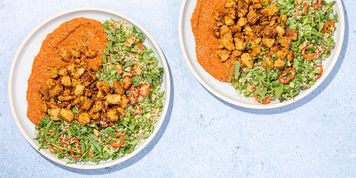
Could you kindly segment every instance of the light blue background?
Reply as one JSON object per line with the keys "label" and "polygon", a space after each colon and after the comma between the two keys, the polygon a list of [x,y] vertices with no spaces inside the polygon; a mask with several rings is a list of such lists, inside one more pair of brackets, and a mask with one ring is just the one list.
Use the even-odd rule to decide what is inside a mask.
{"label": "light blue background", "polygon": [[[80,177],[84,176],[99,177],[193,177],[197,178],[224,177],[356,177],[356,52],[356,0],[344,0],[347,15],[345,43],[338,63],[328,79],[316,91],[300,102],[284,108],[265,111],[248,110],[228,105],[214,97],[199,84],[185,63],[179,46],[177,26],[181,0],[114,0],[110,1],[100,0],[63,0],[59,1],[43,0],[0,0],[0,128],[0,177]],[[19,131],[9,111],[7,91],[7,83],[9,68],[16,50],[27,34],[44,20],[64,10],[85,6],[91,6],[107,8],[117,11],[129,16],[147,29],[160,44],[168,60],[173,77],[174,89],[174,98],[171,111],[171,117],[167,119],[163,128],[152,144],[137,156],[127,162],[111,168],[94,171],[82,171],[65,168],[48,161],[29,145]]]}

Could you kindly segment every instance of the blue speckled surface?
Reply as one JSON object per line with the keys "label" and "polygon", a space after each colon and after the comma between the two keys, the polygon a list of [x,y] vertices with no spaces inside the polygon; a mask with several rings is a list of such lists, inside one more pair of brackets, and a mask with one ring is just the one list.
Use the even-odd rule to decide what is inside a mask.
{"label": "blue speckled surface", "polygon": [[[64,0],[60,1],[40,0],[29,1],[23,0],[0,0],[0,83],[0,177],[81,177],[85,176],[98,177],[196,177],[310,177],[356,177],[356,86],[355,63],[356,53],[356,0],[343,0],[347,12],[346,37],[341,57],[330,77],[312,94],[300,102],[282,109],[263,111],[248,110],[227,105],[208,93],[195,79],[183,60],[178,41],[177,23],[181,0],[137,0],[125,1],[114,0],[110,1],[100,0]],[[143,25],[159,43],[168,59],[173,77],[174,89],[174,98],[171,116],[151,145],[137,156],[127,162],[111,168],[93,171],[81,171],[64,168],[45,159],[28,144],[17,128],[9,110],[7,92],[7,81],[10,64],[17,48],[28,33],[41,22],[61,11],[82,6],[97,6],[119,11]]]}

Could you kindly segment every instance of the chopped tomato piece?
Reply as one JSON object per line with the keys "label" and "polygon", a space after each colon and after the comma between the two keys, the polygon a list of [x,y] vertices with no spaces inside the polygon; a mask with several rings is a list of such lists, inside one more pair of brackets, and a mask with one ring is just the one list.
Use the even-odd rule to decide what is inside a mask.
{"label": "chopped tomato piece", "polygon": [[261,104],[266,104],[264,105],[269,104],[270,104],[271,100],[270,101],[270,96],[266,96],[264,101],[261,102]]}
{"label": "chopped tomato piece", "polygon": [[303,4],[303,13],[306,14],[308,13],[308,9],[309,3],[305,1]]}
{"label": "chopped tomato piece", "polygon": [[149,95],[150,89],[150,85],[148,84],[142,84],[139,86],[140,94],[141,96],[146,97]]}
{"label": "chopped tomato piece", "polygon": [[138,103],[138,98],[140,94],[140,92],[139,88],[136,88],[132,85],[130,89],[129,95],[131,99],[131,104],[133,104],[133,105]]}
{"label": "chopped tomato piece", "polygon": [[144,51],[144,47],[142,43],[138,43],[137,45],[140,50],[143,51]]}

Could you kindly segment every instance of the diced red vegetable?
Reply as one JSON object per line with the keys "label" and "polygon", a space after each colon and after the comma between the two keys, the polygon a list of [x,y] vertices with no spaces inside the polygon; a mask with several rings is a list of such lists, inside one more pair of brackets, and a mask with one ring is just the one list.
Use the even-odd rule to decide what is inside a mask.
{"label": "diced red vegetable", "polygon": [[302,48],[302,54],[305,59],[310,60],[314,60],[318,58],[319,57],[318,50],[314,52],[314,53],[310,55],[311,54],[306,54],[305,51],[311,47],[308,45],[306,45],[306,46]]}
{"label": "diced red vegetable", "polygon": [[138,102],[138,98],[140,94],[140,92],[139,88],[136,88],[132,85],[130,89],[129,95],[131,99],[131,104],[137,104]]}
{"label": "diced red vegetable", "polygon": [[144,51],[144,47],[142,43],[138,43],[137,45],[140,50],[140,51]]}
{"label": "diced red vegetable", "polygon": [[79,138],[73,137],[72,139],[68,139],[67,142],[68,142],[67,144],[70,150],[71,157],[75,158],[76,159],[82,158],[80,157],[83,155],[79,154],[76,155],[73,150],[70,146],[71,142],[75,142],[77,144],[76,147],[76,151],[80,153],[81,153],[80,142],[78,139]]}
{"label": "diced red vegetable", "polygon": [[264,105],[270,104],[271,100],[270,101],[270,96],[266,96],[264,100],[264,101],[261,102],[261,104],[266,104]]}
{"label": "diced red vegetable", "polygon": [[325,33],[329,33],[330,34],[334,31],[335,27],[335,23],[332,21],[327,21],[324,25],[323,30],[321,30]]}
{"label": "diced red vegetable", "polygon": [[306,0],[303,4],[303,13],[306,14],[308,13],[308,8],[309,4]]}
{"label": "diced red vegetable", "polygon": [[138,90],[140,91],[140,95],[144,97],[147,97],[149,95],[150,89],[150,85],[148,84],[142,84],[140,85]]}
{"label": "diced red vegetable", "polygon": [[112,146],[118,148],[118,147],[122,147],[125,143],[125,138],[124,133],[120,132],[116,132],[115,135],[121,140],[118,142],[114,142],[108,143]]}
{"label": "diced red vegetable", "polygon": [[[279,83],[285,84],[289,83],[294,77],[295,79],[296,74],[296,70],[295,69],[291,67],[292,68],[288,68],[279,75],[278,80],[281,82]],[[291,72],[293,73],[289,76],[286,76]]]}

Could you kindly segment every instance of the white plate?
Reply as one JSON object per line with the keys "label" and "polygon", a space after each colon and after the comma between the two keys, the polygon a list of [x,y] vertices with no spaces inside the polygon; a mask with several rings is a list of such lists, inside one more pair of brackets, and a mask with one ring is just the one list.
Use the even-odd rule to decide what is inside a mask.
{"label": "white plate", "polygon": [[200,83],[210,92],[221,99],[229,103],[246,108],[257,109],[265,109],[276,108],[288,105],[297,101],[303,98],[309,94],[319,86],[327,77],[336,63],[341,50],[344,38],[345,24],[344,13],[342,4],[340,0],[336,0],[335,10],[336,10],[339,16],[339,21],[336,25],[337,31],[336,29],[335,36],[336,46],[332,53],[330,57],[323,62],[324,71],[322,77],[309,89],[303,91],[298,94],[294,99],[282,102],[273,102],[268,105],[262,105],[251,99],[238,94],[238,92],[228,83],[222,82],[214,78],[201,67],[197,60],[195,49],[195,39],[191,27],[191,18],[195,8],[197,0],[184,0],[181,8],[178,25],[180,43],[186,62],[193,73]]}
{"label": "white plate", "polygon": [[94,163],[85,163],[69,164],[64,160],[59,159],[47,150],[40,150],[39,152],[46,157],[51,160],[62,165],[74,168],[83,169],[98,169],[112,166],[128,160],[139,152],[154,138],[161,126],[166,116],[168,108],[170,96],[170,75],[168,66],[164,55],[156,42],[148,32],[135,22],[124,16],[118,13],[103,9],[93,8],[82,8],[64,12],[50,18],[29,34],[19,48],[13,60],[10,72],[8,86],[10,106],[15,121],[21,132],[28,142],[38,151],[39,146],[38,142],[34,140],[35,134],[35,125],[30,121],[26,115],[27,109],[26,93],[27,89],[27,81],[31,73],[33,60],[38,53],[42,43],[46,36],[50,33],[62,23],[77,17],[85,17],[98,20],[102,22],[111,18],[118,19],[122,19],[135,26],[142,32],[144,33],[146,40],[144,44],[153,49],[161,67],[164,69],[164,75],[162,87],[162,91],[165,91],[163,110],[155,126],[154,132],[145,140],[137,146],[134,152],[119,159],[102,162],[98,164]]}

